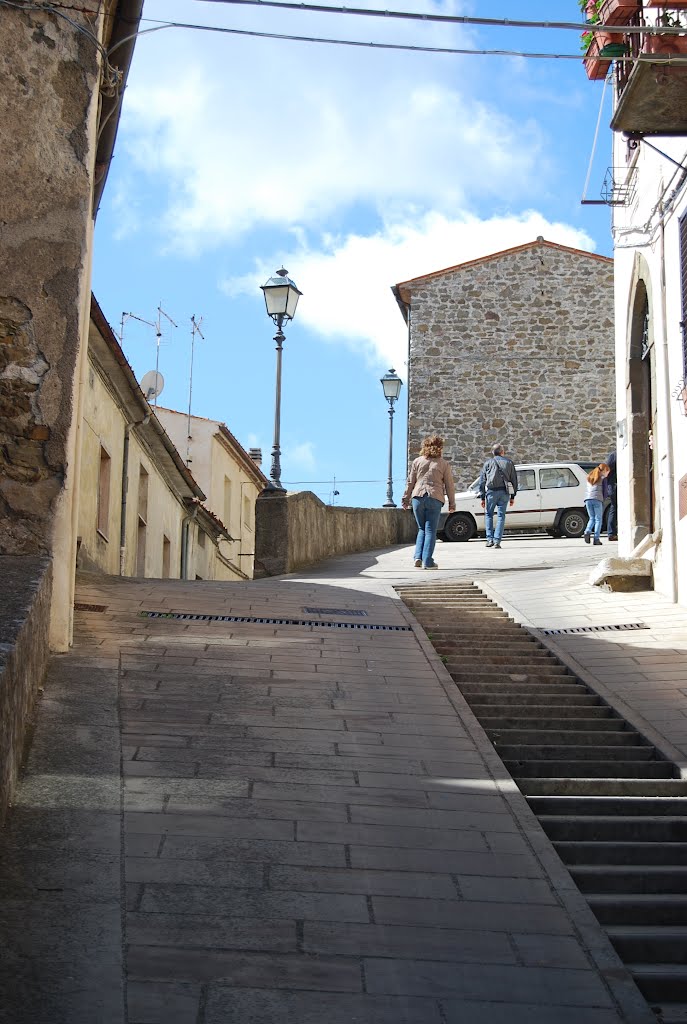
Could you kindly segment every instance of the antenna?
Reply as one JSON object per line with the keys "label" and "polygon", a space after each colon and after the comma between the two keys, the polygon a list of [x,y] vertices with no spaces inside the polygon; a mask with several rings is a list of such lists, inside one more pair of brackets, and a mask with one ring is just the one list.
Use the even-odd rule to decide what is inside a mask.
{"label": "antenna", "polygon": [[196,321],[194,313],[191,318],[191,351],[189,381],[189,396],[187,426],[187,438],[186,461],[187,466],[191,464],[190,447],[190,442],[192,438],[191,429],[191,413],[192,391],[193,365],[195,337],[197,333],[201,339],[205,340],[201,328],[203,317]]}
{"label": "antenna", "polygon": [[120,345],[123,345],[124,326],[126,319],[131,318],[155,328],[156,326],[155,322],[148,321],[130,312],[122,312],[120,324],[120,335],[119,337]]}
{"label": "antenna", "polygon": [[[162,333],[161,330],[161,317],[163,316],[176,328],[178,326],[168,314],[161,308],[161,299],[157,309],[158,317],[155,325],[156,329],[156,361],[155,372],[158,373],[159,363],[159,356]],[[157,395],[159,392],[154,395],[154,405],[157,406]]]}

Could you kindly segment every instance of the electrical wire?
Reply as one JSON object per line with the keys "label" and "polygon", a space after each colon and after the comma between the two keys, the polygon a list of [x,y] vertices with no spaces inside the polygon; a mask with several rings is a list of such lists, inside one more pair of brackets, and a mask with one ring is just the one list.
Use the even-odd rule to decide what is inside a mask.
{"label": "electrical wire", "polygon": [[408,12],[358,8],[340,7],[318,4],[287,2],[280,0],[200,0],[200,2],[277,8],[315,13],[331,13],[377,17],[388,19],[406,19],[455,24],[474,25],[488,27],[523,28],[603,32],[609,31],[638,34],[675,34],[685,31],[680,27],[658,26],[649,25],[633,26],[606,25],[601,23],[579,22],[559,22],[482,18],[471,16],[445,15],[420,12]]}

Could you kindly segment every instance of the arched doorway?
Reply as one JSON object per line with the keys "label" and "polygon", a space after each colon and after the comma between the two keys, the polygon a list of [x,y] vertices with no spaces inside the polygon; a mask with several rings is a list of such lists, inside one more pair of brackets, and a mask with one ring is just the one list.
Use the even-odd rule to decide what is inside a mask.
{"label": "arched doorway", "polygon": [[632,547],[656,530],[658,505],[656,490],[657,476],[655,468],[656,384],[655,358],[650,300],[644,280],[639,279],[636,286],[630,326],[628,398],[629,402],[630,490],[630,514]]}

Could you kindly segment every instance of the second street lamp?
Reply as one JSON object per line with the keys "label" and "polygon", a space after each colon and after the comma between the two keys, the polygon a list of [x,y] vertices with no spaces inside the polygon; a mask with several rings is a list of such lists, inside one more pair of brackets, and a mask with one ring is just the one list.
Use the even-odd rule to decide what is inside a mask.
{"label": "second street lamp", "polygon": [[380,379],[383,389],[384,396],[389,404],[389,459],[388,466],[387,499],[383,507],[396,507],[393,497],[392,478],[393,436],[393,426],[394,402],[398,399],[402,385],[402,381],[396,374],[395,369],[391,369]]}
{"label": "second street lamp", "polygon": [[270,474],[271,482],[265,493],[285,493],[281,483],[280,446],[281,367],[282,363],[282,348],[285,338],[282,328],[284,323],[293,319],[301,293],[294,283],[288,276],[288,271],[283,267],[261,287],[265,298],[267,313],[277,326],[277,332],[274,338],[276,344],[277,358],[274,436]]}

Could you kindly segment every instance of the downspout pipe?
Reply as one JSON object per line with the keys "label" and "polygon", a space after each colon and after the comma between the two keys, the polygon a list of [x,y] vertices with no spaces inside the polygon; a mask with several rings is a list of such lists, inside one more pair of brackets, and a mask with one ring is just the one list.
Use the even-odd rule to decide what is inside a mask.
{"label": "downspout pipe", "polygon": [[672,409],[673,405],[670,384],[666,290],[665,231],[665,209],[661,204],[659,225],[660,239],[660,287],[661,319],[662,379],[663,402],[666,426],[665,433],[665,456],[667,464],[667,500],[662,503],[662,512],[665,511],[666,523],[663,535],[666,546],[666,558],[669,568],[668,591],[667,596],[673,603],[677,602],[678,594],[677,581],[675,503],[674,458],[672,422]]}
{"label": "downspout pipe", "polygon": [[119,563],[119,575],[123,577],[124,573],[126,543],[126,525],[128,482],[128,470],[130,435],[131,431],[134,427],[147,424],[150,419],[149,413],[143,419],[126,424],[124,432],[121,486],[120,538]]}

